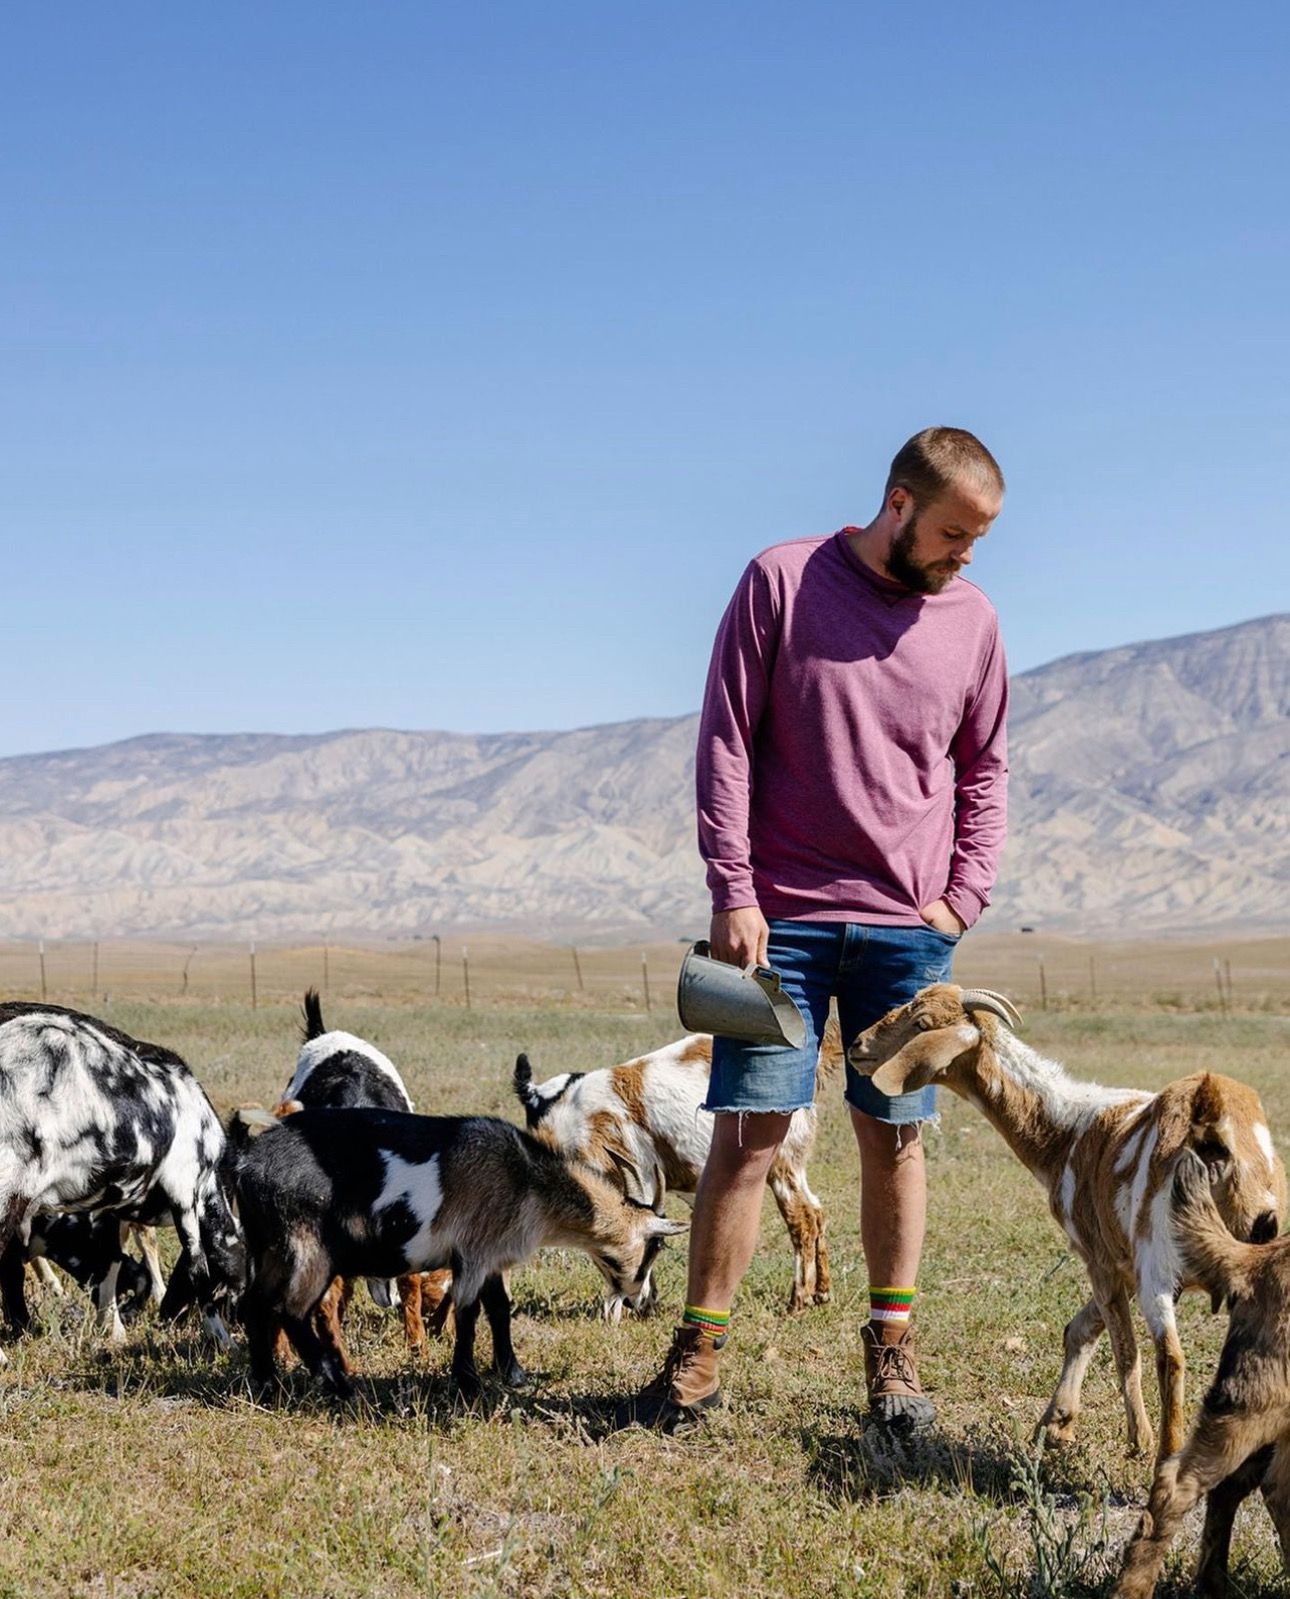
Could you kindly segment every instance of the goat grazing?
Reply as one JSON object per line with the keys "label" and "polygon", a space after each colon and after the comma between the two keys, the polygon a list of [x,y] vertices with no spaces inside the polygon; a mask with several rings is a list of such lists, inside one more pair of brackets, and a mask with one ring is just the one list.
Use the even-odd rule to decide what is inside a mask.
{"label": "goat grazing", "polygon": [[589,1253],[616,1295],[635,1297],[663,1240],[686,1226],[663,1215],[664,1179],[658,1171],[650,1198],[628,1196],[595,1171],[566,1160],[510,1123],[488,1117],[435,1118],[378,1110],[303,1111],[289,1117],[245,1145],[237,1159],[237,1192],[253,1273],[242,1305],[254,1381],[274,1380],[274,1334],[282,1326],[307,1367],[340,1396],[352,1391],[347,1371],[313,1326],[313,1312],[335,1276],[396,1275],[450,1266],[456,1326],[452,1373],[460,1392],[470,1397],[479,1390],[473,1342],[481,1304],[492,1328],[495,1368],[509,1384],[524,1380],[510,1338],[510,1304],[502,1274],[545,1246],[580,1248]]}
{"label": "goat grazing", "polygon": [[[366,1040],[347,1032],[325,1029],[318,992],[310,988],[303,997],[304,1035],[293,1076],[273,1114],[280,1118],[303,1109],[369,1108],[411,1112],[415,1109],[398,1070],[385,1054]],[[413,1350],[423,1347],[426,1340],[425,1311],[435,1336],[442,1330],[450,1305],[447,1295],[450,1274],[438,1272],[430,1274],[404,1274],[397,1282],[406,1340]],[[351,1280],[338,1277],[318,1307],[324,1333],[348,1371],[349,1367],[339,1327],[353,1289]],[[388,1280],[369,1279],[368,1288],[377,1304],[388,1309],[392,1302]]]}
{"label": "goat grazing", "polygon": [[[61,1297],[63,1289],[50,1264],[58,1266],[89,1292],[95,1303],[100,1329],[115,1343],[125,1337],[119,1310],[142,1307],[150,1299],[160,1305],[164,1291],[153,1228],[122,1222],[111,1212],[63,1214],[41,1213],[33,1220],[26,1248],[26,1258],[45,1286]],[[128,1234],[139,1234],[146,1262],[138,1261],[123,1248]]]}
{"label": "goat grazing", "polygon": [[[212,1106],[180,1057],[159,1046],[137,1040],[94,1018],[47,1003],[0,1004],[0,1286],[9,1323],[20,1333],[30,1325],[23,1286],[24,1257],[34,1218],[42,1211],[108,1212],[117,1221],[150,1223],[169,1218],[177,1229],[187,1270],[211,1326],[218,1323],[214,1302],[241,1280],[244,1262],[240,1233],[222,1185],[223,1130]],[[116,1268],[112,1267],[99,1303],[115,1291]]]}
{"label": "goat grazing", "polygon": [[[541,1142],[596,1169],[621,1185],[624,1166],[642,1174],[660,1165],[672,1192],[694,1194],[712,1141],[713,1117],[700,1109],[707,1093],[713,1043],[709,1035],[691,1035],[627,1063],[585,1072],[562,1073],[536,1085],[527,1055],[518,1056],[512,1082],[530,1130]],[[823,1207],[807,1182],[806,1165],[816,1137],[817,1113],[813,1106],[795,1112],[767,1178],[792,1242],[795,1269],[788,1309],[793,1313],[830,1298],[830,1275]],[[837,1024],[830,1019],[821,1047],[817,1088],[840,1069],[842,1054]],[[657,1295],[650,1275],[638,1300],[627,1301],[632,1310],[647,1312]],[[623,1299],[609,1298],[605,1310],[615,1322],[621,1317]]]}
{"label": "goat grazing", "polygon": [[1213,1200],[1212,1176],[1203,1160],[1185,1155],[1178,1161],[1173,1181],[1175,1240],[1186,1273],[1211,1293],[1216,1307],[1225,1301],[1230,1310],[1229,1326],[1215,1375],[1180,1455],[1165,1459],[1157,1469],[1146,1510],[1126,1552],[1114,1599],[1148,1599],[1183,1518],[1203,1494],[1208,1496],[1195,1591],[1206,1596],[1227,1593],[1227,1567],[1233,1521],[1242,1499],[1260,1486],[1279,1534],[1284,1564],[1290,1571],[1290,1235],[1264,1243],[1241,1243],[1231,1236]]}
{"label": "goat grazing", "polygon": [[1156,1094],[1078,1082],[1015,1036],[1019,1016],[1009,1001],[987,990],[937,983],[860,1034],[848,1056],[885,1094],[905,1093],[935,1080],[979,1108],[1048,1193],[1050,1208],[1087,1269],[1094,1295],[1064,1329],[1065,1360],[1056,1390],[1039,1424],[1050,1445],[1073,1438],[1085,1373],[1101,1331],[1108,1331],[1127,1414],[1130,1453],[1149,1451],[1152,1431],[1142,1402],[1140,1364],[1130,1314],[1130,1293],[1135,1293],[1154,1342],[1162,1406],[1160,1459],[1176,1451],[1182,1439],[1184,1358],[1176,1327],[1175,1298],[1182,1289],[1197,1285],[1180,1261],[1173,1237],[1172,1176],[1181,1154],[1194,1149],[1209,1169],[1219,1210],[1236,1236],[1259,1239],[1275,1236],[1286,1201],[1286,1184],[1257,1093],[1241,1083],[1217,1074],[1196,1074],[1169,1084]]}

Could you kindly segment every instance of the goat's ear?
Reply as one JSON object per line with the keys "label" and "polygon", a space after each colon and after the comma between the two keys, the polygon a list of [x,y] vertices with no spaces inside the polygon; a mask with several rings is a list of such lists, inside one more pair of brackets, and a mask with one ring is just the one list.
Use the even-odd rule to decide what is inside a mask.
{"label": "goat's ear", "polygon": [[673,1236],[687,1231],[690,1223],[662,1216],[654,1215],[647,1228],[648,1236],[655,1237]]}
{"label": "goat's ear", "polygon": [[980,1030],[969,1024],[961,1024],[918,1034],[894,1056],[879,1066],[870,1079],[880,1092],[891,1097],[921,1089],[947,1069],[960,1056],[980,1042]]}

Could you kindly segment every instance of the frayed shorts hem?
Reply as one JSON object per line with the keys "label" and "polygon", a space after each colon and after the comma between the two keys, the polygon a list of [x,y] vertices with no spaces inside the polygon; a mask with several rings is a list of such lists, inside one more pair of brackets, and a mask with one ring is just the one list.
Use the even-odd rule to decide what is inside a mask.
{"label": "frayed shorts hem", "polygon": [[745,1115],[768,1114],[791,1115],[800,1110],[810,1108],[813,1101],[788,1106],[748,1105],[712,1105],[705,1103],[700,1106],[700,1110],[712,1114]]}

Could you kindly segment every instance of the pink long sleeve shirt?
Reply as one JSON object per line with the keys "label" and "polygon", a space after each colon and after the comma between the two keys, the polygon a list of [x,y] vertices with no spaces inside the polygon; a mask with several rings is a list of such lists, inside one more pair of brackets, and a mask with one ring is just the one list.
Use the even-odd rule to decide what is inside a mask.
{"label": "pink long sleeve shirt", "polygon": [[756,904],[768,918],[916,925],[921,907],[942,896],[965,925],[973,925],[988,902],[1006,829],[1006,664],[995,611],[980,589],[958,576],[939,595],[913,593],[872,573],[852,551],[845,529],[835,535],[775,545],[750,562],[719,627],[705,693],[696,760],[699,842],[716,912]]}

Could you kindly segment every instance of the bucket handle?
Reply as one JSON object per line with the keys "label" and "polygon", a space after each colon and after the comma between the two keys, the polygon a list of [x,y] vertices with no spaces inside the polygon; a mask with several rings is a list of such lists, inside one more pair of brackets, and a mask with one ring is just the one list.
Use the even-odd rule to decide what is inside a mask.
{"label": "bucket handle", "polygon": [[[742,969],[742,976],[759,982],[763,987],[769,986],[777,991],[781,988],[780,973],[774,969],[752,962]],[[711,953],[711,946],[709,940],[698,940],[693,947],[693,953],[699,956],[715,959]]]}

